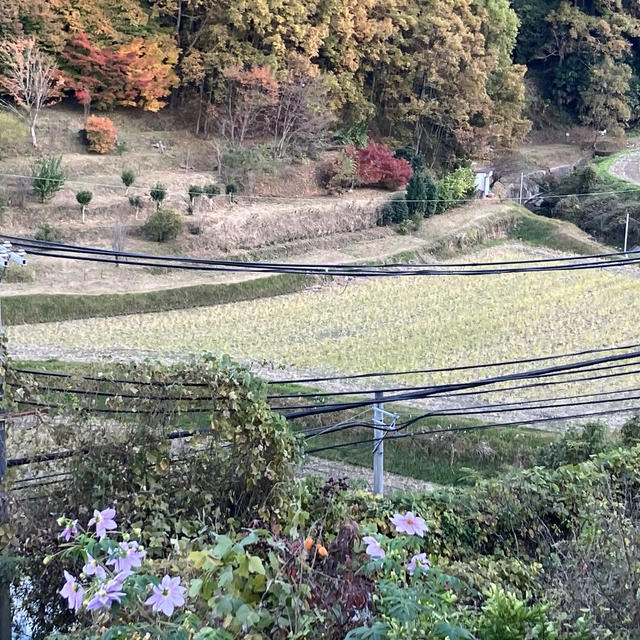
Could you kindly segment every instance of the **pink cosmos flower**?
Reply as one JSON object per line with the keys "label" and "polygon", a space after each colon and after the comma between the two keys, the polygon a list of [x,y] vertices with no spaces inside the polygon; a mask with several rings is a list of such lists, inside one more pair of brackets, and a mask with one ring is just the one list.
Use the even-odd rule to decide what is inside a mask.
{"label": "pink cosmos flower", "polygon": [[90,553],[86,552],[87,560],[83,568],[83,572],[86,576],[90,576],[94,575],[100,580],[106,580],[106,571]]}
{"label": "pink cosmos flower", "polygon": [[64,574],[66,581],[59,593],[62,597],[67,599],[69,609],[73,609],[76,613],[81,608],[85,592],[82,586],[78,584],[75,578],[65,570]]}
{"label": "pink cosmos flower", "polygon": [[103,608],[110,609],[113,602],[120,602],[120,599],[126,594],[120,590],[123,583],[113,580],[103,584],[87,604],[87,610],[91,611]]}
{"label": "pink cosmos flower", "polygon": [[425,552],[414,555],[409,563],[407,568],[410,575],[413,575],[417,567],[425,571],[430,568],[430,562]]}
{"label": "pink cosmos flower", "polygon": [[416,535],[423,538],[425,532],[429,530],[424,519],[413,514],[414,513],[410,511],[405,514],[396,513],[390,520],[395,525],[397,533],[405,533],[408,535]]}
{"label": "pink cosmos flower", "polygon": [[67,522],[63,530],[59,535],[67,542],[69,541],[71,537],[77,535],[78,532],[77,525],[78,520],[71,521],[67,521]]}
{"label": "pink cosmos flower", "polygon": [[114,508],[108,508],[101,511],[95,509],[93,516],[89,521],[88,526],[96,525],[96,532],[99,538],[102,539],[106,536],[108,530],[116,529],[117,525],[114,519],[116,512]]}
{"label": "pink cosmos flower", "polygon": [[121,542],[118,549],[110,552],[111,558],[107,561],[106,565],[113,565],[116,572],[130,572],[134,568],[140,567],[142,563],[142,559],[147,555],[145,549],[139,549],[139,544],[135,541],[129,542]]}
{"label": "pink cosmos flower", "polygon": [[180,577],[172,577],[165,575],[160,584],[153,587],[152,594],[145,602],[146,605],[151,605],[154,612],[160,611],[167,616],[172,616],[175,607],[183,606],[185,602],[184,595],[186,589],[180,585]]}
{"label": "pink cosmos flower", "polygon": [[384,549],[380,546],[379,542],[372,536],[364,536],[363,541],[367,546],[366,550],[366,554],[373,558],[378,558],[383,559],[386,557],[386,553]]}

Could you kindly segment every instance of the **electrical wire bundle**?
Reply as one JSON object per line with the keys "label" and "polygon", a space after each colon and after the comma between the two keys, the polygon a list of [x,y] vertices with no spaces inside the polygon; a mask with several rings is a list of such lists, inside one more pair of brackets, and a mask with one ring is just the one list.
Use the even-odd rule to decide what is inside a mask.
{"label": "electrical wire bundle", "polygon": [[285,263],[205,259],[119,251],[44,241],[0,234],[0,239],[9,240],[15,246],[27,251],[29,255],[111,264],[215,272],[242,273],[293,274],[315,276],[358,277],[467,276],[549,272],[609,268],[633,265],[640,263],[640,251],[605,253],[584,256],[545,258],[491,262],[444,263],[403,263],[363,265],[347,264]]}

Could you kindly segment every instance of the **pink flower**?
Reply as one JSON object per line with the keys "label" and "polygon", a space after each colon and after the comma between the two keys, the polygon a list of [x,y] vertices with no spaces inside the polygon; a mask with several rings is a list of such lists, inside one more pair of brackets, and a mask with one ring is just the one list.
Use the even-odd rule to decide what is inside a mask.
{"label": "pink flower", "polygon": [[420,553],[414,555],[409,563],[407,568],[410,575],[412,575],[418,567],[424,571],[428,570],[430,567],[430,562],[427,557],[426,553]]}
{"label": "pink flower", "polygon": [[63,587],[60,591],[60,595],[68,600],[68,607],[76,612],[81,608],[85,592],[82,586],[78,584],[74,577],[65,570],[64,574],[66,581]]}
{"label": "pink flower", "polygon": [[87,604],[87,610],[90,611],[96,610],[102,608],[110,609],[113,602],[120,602],[120,600],[125,594],[124,592],[120,591],[122,583],[116,580],[109,581],[111,582],[103,584]]}
{"label": "pink flower", "polygon": [[78,532],[77,525],[78,520],[71,521],[67,521],[65,526],[63,530],[59,535],[67,542],[69,541],[71,537],[77,535]]}
{"label": "pink flower", "polygon": [[398,533],[405,533],[409,535],[416,535],[420,537],[424,537],[424,533],[428,531],[428,527],[424,519],[418,516],[416,516],[410,511],[405,514],[396,513],[390,520],[395,526]]}
{"label": "pink flower", "polygon": [[140,567],[143,559],[147,552],[143,549],[139,549],[139,544],[135,541],[130,542],[120,542],[118,549],[110,552],[111,558],[105,563],[108,565],[114,565],[115,572],[131,572],[131,569]]}
{"label": "pink flower", "polygon": [[87,560],[83,568],[83,572],[86,576],[90,576],[94,575],[100,580],[106,580],[106,572],[104,568],[98,563],[96,559],[91,556],[88,552],[86,552]]}
{"label": "pink flower", "polygon": [[378,558],[382,559],[386,557],[386,553],[377,540],[372,536],[364,536],[363,541],[367,546],[366,550],[366,554],[373,558]]}
{"label": "pink flower", "polygon": [[105,537],[108,530],[116,529],[117,525],[114,519],[116,512],[114,508],[108,508],[101,511],[95,509],[93,516],[89,521],[88,526],[95,524],[97,536],[101,539]]}
{"label": "pink flower", "polygon": [[175,607],[183,606],[185,602],[184,595],[186,589],[180,585],[180,577],[176,577],[172,578],[165,574],[160,584],[153,587],[152,594],[145,602],[146,605],[151,605],[154,612],[160,611],[167,616],[172,616]]}

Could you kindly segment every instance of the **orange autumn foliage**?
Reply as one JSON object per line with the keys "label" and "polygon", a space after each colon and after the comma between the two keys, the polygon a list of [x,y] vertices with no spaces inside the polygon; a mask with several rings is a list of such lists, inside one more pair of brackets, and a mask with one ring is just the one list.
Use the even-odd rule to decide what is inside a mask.
{"label": "orange autumn foliage", "polygon": [[85,133],[88,143],[89,150],[102,154],[107,153],[115,148],[116,144],[116,129],[112,121],[108,117],[89,116],[85,123]]}

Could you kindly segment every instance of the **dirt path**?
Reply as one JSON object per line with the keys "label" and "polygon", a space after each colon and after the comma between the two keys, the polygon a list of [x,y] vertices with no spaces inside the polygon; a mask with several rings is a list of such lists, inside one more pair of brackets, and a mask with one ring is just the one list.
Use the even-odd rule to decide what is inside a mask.
{"label": "dirt path", "polygon": [[609,173],[620,179],[630,182],[634,184],[640,185],[640,150],[636,150],[622,155],[609,167]]}

